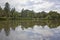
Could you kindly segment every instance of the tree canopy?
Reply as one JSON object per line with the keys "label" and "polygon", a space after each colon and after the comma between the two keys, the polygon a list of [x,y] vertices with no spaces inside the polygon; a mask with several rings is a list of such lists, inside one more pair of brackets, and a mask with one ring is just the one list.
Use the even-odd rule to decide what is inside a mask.
{"label": "tree canopy", "polygon": [[3,10],[1,6],[0,7],[0,18],[6,18],[6,20],[8,16],[9,19],[16,19],[27,18],[28,19],[29,18],[33,18],[46,19],[56,19],[54,20],[59,19],[60,19],[60,13],[59,13],[55,11],[51,11],[47,13],[45,11],[39,12],[37,13],[32,10],[25,9],[27,10],[23,9],[22,8],[21,12],[16,11],[15,8],[12,8],[11,10],[10,5],[7,1],[7,3],[5,3],[5,6]]}

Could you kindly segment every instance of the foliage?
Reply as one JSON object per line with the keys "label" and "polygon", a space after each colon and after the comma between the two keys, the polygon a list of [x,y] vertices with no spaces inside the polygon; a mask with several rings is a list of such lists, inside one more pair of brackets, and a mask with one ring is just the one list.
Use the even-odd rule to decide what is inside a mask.
{"label": "foliage", "polygon": [[10,6],[8,2],[5,4],[5,6],[3,10],[0,5],[0,18],[3,19],[52,19],[50,20],[54,19],[55,20],[60,19],[60,14],[59,13],[55,11],[50,11],[49,13],[43,12],[45,11],[39,12],[37,13],[32,10],[25,9],[27,10],[22,9],[21,12],[16,11],[15,8],[10,9]]}

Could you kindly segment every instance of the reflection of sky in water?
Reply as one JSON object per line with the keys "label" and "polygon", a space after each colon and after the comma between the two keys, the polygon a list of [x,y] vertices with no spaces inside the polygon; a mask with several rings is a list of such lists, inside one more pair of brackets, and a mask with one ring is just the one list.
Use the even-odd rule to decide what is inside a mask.
{"label": "reflection of sky in water", "polygon": [[32,28],[25,29],[23,30],[22,31],[21,26],[17,27],[15,30],[15,31],[11,29],[10,32],[9,36],[6,36],[3,30],[2,31],[0,34],[0,40],[60,40],[60,27],[56,28],[53,28],[51,29],[46,26],[43,28],[40,26],[38,28],[36,24],[35,26],[32,30]]}

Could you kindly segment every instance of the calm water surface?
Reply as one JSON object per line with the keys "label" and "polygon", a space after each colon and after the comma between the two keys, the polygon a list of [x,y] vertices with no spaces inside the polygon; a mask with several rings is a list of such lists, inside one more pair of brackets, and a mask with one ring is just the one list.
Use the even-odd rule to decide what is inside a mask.
{"label": "calm water surface", "polygon": [[[36,22],[31,21],[27,22],[26,21],[24,22],[20,21],[22,22],[19,21],[15,22],[17,21],[1,21],[0,24],[0,40],[60,40],[60,26],[58,25],[60,25],[58,21],[58,24],[55,20],[54,24],[52,20],[52,22],[50,21],[46,23],[47,22],[43,22],[39,21],[37,22],[35,21]],[[56,23],[55,24],[55,22],[56,22]]]}

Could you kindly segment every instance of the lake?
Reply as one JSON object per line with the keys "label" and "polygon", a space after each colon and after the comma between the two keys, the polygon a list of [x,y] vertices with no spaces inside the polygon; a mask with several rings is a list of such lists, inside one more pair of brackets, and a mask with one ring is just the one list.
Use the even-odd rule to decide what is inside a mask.
{"label": "lake", "polygon": [[58,20],[22,20],[24,21],[20,20],[6,20],[4,21],[0,21],[0,40],[60,40],[60,21]]}

